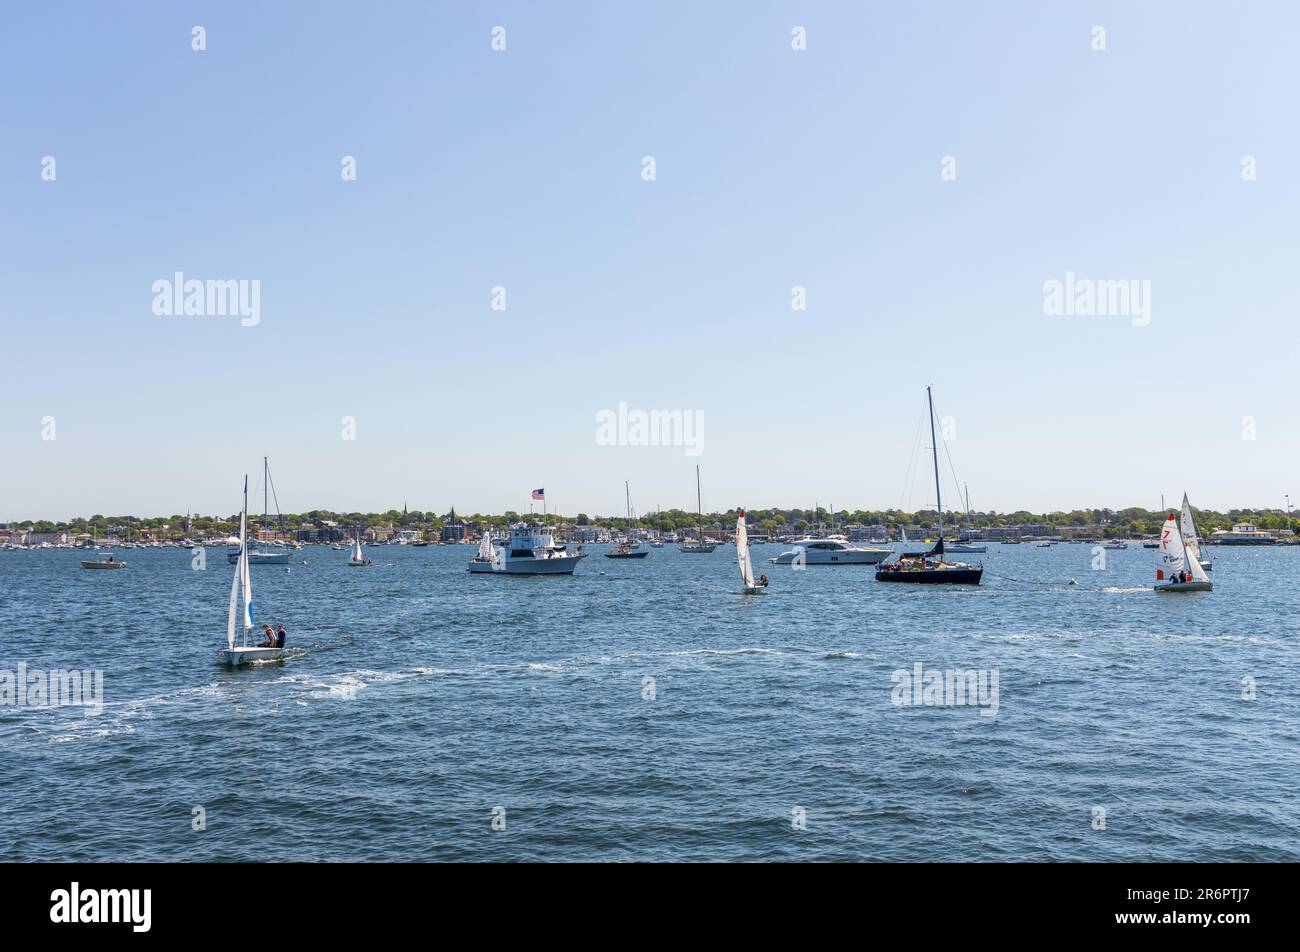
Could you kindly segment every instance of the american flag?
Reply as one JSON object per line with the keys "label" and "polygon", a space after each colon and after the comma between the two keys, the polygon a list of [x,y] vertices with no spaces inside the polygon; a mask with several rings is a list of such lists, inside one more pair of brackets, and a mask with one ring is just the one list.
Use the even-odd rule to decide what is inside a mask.
{"label": "american flag", "polygon": [[543,487],[532,491],[531,498],[535,500],[544,500],[545,496]]}

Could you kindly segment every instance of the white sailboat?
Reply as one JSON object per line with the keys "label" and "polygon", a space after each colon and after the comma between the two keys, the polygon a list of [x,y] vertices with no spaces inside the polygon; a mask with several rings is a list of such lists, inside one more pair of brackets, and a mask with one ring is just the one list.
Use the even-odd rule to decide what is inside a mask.
{"label": "white sailboat", "polygon": [[766,575],[760,580],[756,582],[749,550],[745,513],[741,509],[737,519],[735,543],[741,580],[746,594],[761,594],[767,583]]}
{"label": "white sailboat", "polygon": [[360,538],[360,530],[358,526],[355,536],[352,554],[348,563],[350,567],[367,567],[373,564],[372,560],[364,556],[361,545]]}
{"label": "white sailboat", "polygon": [[689,539],[683,541],[679,546],[679,550],[684,553],[703,554],[712,553],[718,544],[705,538],[703,529],[702,512],[702,497],[700,487],[699,467],[697,464],[697,507],[699,518],[697,533],[697,538],[693,540]]}
{"label": "white sailboat", "polygon": [[1183,537],[1174,514],[1170,513],[1161,533],[1157,567],[1155,592],[1187,592],[1212,591],[1212,584],[1198,560],[1191,557],[1183,541]]}
{"label": "white sailboat", "polygon": [[[227,663],[236,666],[251,661],[272,660],[284,657],[285,648],[255,646],[249,643],[249,637],[253,627],[252,594],[247,542],[247,476],[245,476],[244,499],[240,523],[240,547],[233,578],[229,606],[227,634],[228,648],[222,653]],[[242,629],[237,641],[237,634]]]}
{"label": "white sailboat", "polygon": [[472,561],[483,564],[490,567],[496,565],[498,561],[498,554],[493,545],[489,528],[485,528],[481,537],[477,555]]}
{"label": "white sailboat", "polygon": [[1208,572],[1212,569],[1212,560],[1203,556],[1200,547],[1200,543],[1187,494],[1185,491],[1182,503],[1181,520],[1181,529],[1185,547],[1193,558],[1198,562],[1202,569]]}
{"label": "white sailboat", "polygon": [[[267,548],[258,547],[248,554],[250,564],[261,565],[288,565],[290,552],[277,552]],[[260,533],[265,533],[269,524],[269,502],[274,490],[269,473],[269,459],[264,456],[264,484],[263,488],[264,504],[264,513],[260,528]],[[228,555],[228,561],[233,564],[237,561],[240,556],[238,551],[230,551]],[[277,500],[277,512],[279,516]]]}

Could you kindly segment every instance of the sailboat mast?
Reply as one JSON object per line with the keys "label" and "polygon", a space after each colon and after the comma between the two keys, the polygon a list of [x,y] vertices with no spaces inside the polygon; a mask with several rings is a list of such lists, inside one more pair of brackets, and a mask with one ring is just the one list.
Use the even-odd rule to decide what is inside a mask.
{"label": "sailboat mast", "polygon": [[268,458],[264,456],[264,516],[262,526],[262,534],[265,535],[266,529],[269,519],[269,498],[268,483],[269,467]]}
{"label": "sailboat mast", "polygon": [[941,541],[943,536],[942,509],[939,474],[937,462],[937,440],[935,432],[934,416],[931,387],[927,386],[927,398],[929,407],[930,425],[932,437],[932,445],[936,492],[936,499],[938,511],[938,536]]}
{"label": "sailboat mast", "polygon": [[699,467],[697,464],[697,502],[698,524],[698,537],[700,542],[703,542],[702,505],[702,496],[700,486],[700,480]]}

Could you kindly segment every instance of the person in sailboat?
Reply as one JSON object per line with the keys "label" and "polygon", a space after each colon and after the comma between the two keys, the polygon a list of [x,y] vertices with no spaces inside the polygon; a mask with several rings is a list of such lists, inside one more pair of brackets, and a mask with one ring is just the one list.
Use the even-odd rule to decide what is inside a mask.
{"label": "person in sailboat", "polygon": [[278,623],[275,632],[275,638],[276,642],[275,647],[280,648],[284,648],[286,643],[287,633],[282,623]]}
{"label": "person in sailboat", "polygon": [[264,635],[266,640],[262,643],[256,647],[269,648],[276,647],[276,637],[269,624],[263,623]]}
{"label": "person in sailboat", "polygon": [[758,582],[759,586],[764,587],[768,587],[769,581],[766,575],[762,574],[759,578]]}

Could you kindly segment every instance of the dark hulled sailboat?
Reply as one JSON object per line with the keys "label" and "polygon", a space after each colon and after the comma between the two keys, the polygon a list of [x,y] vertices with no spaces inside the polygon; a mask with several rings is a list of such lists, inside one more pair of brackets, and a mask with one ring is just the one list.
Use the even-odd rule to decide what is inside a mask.
{"label": "dark hulled sailboat", "polygon": [[982,577],[982,565],[973,566],[965,563],[949,563],[944,560],[944,549],[941,495],[937,456],[937,446],[931,388],[927,386],[927,400],[929,409],[938,514],[938,538],[934,546],[926,552],[913,555],[899,555],[895,560],[883,562],[878,565],[875,577],[877,581],[922,584],[946,584],[979,585]]}

